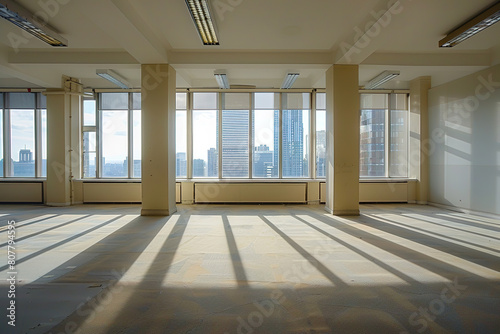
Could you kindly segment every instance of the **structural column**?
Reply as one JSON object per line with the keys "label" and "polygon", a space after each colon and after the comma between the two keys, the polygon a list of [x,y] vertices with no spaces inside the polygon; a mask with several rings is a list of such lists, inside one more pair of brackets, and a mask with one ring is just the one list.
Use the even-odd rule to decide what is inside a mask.
{"label": "structural column", "polygon": [[176,212],[175,187],[175,105],[176,71],[167,64],[142,64],[141,69],[142,121],[142,208],[141,215],[158,216],[170,215]]}
{"label": "structural column", "polygon": [[360,113],[359,90],[358,65],[333,65],[326,73],[326,90],[327,118],[326,122],[327,140],[326,210],[335,215],[359,215],[359,159]]}
{"label": "structural column", "polygon": [[47,170],[46,193],[46,204],[52,206],[65,206],[73,204],[73,200],[72,183],[74,179],[80,177],[80,130],[82,87],[78,79],[63,77],[62,80],[63,89],[49,89],[45,94],[47,97]]}
{"label": "structural column", "polygon": [[409,177],[417,180],[416,189],[416,200],[418,204],[428,204],[429,188],[429,126],[428,103],[428,92],[431,87],[431,78],[428,76],[413,79],[410,83],[410,120],[409,124],[410,128],[409,145]]}

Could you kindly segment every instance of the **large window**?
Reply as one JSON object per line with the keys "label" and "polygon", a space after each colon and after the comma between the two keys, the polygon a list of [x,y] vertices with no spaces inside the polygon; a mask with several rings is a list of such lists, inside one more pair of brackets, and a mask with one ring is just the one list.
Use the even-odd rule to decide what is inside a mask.
{"label": "large window", "polygon": [[315,126],[316,133],[316,178],[325,178],[326,176],[325,168],[326,162],[326,101],[326,93],[316,93],[316,128]]}
{"label": "large window", "polygon": [[99,93],[96,100],[83,100],[83,145],[82,149],[83,157],[83,178],[141,178],[141,93],[110,93]]}
{"label": "large window", "polygon": [[254,107],[252,123],[253,133],[253,164],[252,169],[254,178],[275,178],[279,177],[279,94],[270,92],[254,93]]}
{"label": "large window", "polygon": [[176,177],[181,178],[187,178],[187,111],[187,98],[188,94],[185,92],[176,94],[176,157]]}
{"label": "large window", "polygon": [[309,176],[309,132],[310,94],[306,93],[287,93],[283,95],[282,128],[282,175],[286,178],[297,178]]}
{"label": "large window", "polygon": [[192,128],[193,138],[193,154],[192,177],[218,177],[219,173],[218,170],[219,134],[218,93],[199,93],[193,93],[193,124]]}
{"label": "large window", "polygon": [[408,122],[407,99],[406,94],[361,94],[360,161],[360,177],[407,177],[408,171],[407,157],[408,143]]}
{"label": "large window", "polygon": [[0,93],[0,176],[5,177],[39,177],[46,176],[46,98],[39,93],[19,93]]}
{"label": "large window", "polygon": [[223,100],[222,121],[222,178],[247,178],[249,175],[249,119],[250,97],[250,93],[226,93],[222,95]]}

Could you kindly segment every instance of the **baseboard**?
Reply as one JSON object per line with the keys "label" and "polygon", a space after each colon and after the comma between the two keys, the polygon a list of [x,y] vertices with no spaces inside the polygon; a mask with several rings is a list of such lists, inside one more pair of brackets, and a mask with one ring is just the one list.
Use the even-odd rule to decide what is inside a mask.
{"label": "baseboard", "polygon": [[56,207],[60,207],[71,206],[71,203],[69,202],[61,203],[57,203],[49,202],[45,204],[48,206]]}
{"label": "baseboard", "polygon": [[431,202],[429,202],[428,205],[457,212],[463,213],[480,216],[487,218],[496,219],[500,219],[500,214],[488,213],[489,212],[476,211],[459,207],[447,205]]}
{"label": "baseboard", "polygon": [[338,216],[358,216],[360,215],[360,211],[358,210],[334,210],[333,213],[333,215]]}
{"label": "baseboard", "polygon": [[178,210],[175,209],[171,210],[165,209],[142,209],[141,212],[141,216],[169,216],[173,214]]}

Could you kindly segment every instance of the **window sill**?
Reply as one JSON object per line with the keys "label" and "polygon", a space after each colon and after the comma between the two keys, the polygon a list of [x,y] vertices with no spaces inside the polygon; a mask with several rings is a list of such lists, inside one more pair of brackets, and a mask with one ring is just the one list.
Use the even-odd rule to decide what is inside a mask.
{"label": "window sill", "polygon": [[0,180],[0,182],[9,183],[9,182],[22,183],[45,182],[47,178],[43,177],[27,177],[19,178],[13,177],[1,177]]}

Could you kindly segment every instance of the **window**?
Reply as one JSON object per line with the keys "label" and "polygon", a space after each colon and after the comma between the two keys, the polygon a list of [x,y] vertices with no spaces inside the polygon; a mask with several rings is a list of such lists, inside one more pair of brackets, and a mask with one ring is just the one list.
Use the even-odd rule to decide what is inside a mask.
{"label": "window", "polygon": [[32,92],[20,93],[0,93],[0,177],[37,177],[46,176],[46,130],[47,124],[46,117],[46,98],[40,93],[30,93]]}
{"label": "window", "polygon": [[284,93],[283,98],[282,125],[282,176],[286,178],[309,177],[309,118],[310,94],[306,93]]}
{"label": "window", "polygon": [[326,176],[325,168],[326,160],[326,99],[326,93],[316,93],[316,178],[325,178]]}
{"label": "window", "polygon": [[176,93],[176,177],[181,178],[187,178],[187,95],[186,91],[181,93]]}
{"label": "window", "polygon": [[222,121],[222,178],[247,178],[249,174],[249,117],[250,93],[226,93],[221,95],[223,100]]}
{"label": "window", "polygon": [[82,129],[83,145],[82,149],[83,157],[83,178],[90,178],[102,177],[107,178],[137,178],[141,176],[141,93],[99,93],[96,100],[83,100],[83,120]]}
{"label": "window", "polygon": [[407,177],[408,125],[407,94],[361,94],[360,145],[360,177]]}
{"label": "window", "polygon": [[83,145],[82,149],[83,153],[83,178],[95,178],[97,175],[97,164],[96,125],[96,100],[83,100]]}
{"label": "window", "polygon": [[192,131],[193,135],[193,156],[192,173],[194,178],[205,177],[219,177],[218,166],[219,137],[218,139],[219,127],[218,102],[218,93],[193,93],[193,127]]}
{"label": "window", "polygon": [[252,122],[253,134],[253,164],[252,169],[254,178],[275,178],[279,177],[279,94],[270,92],[254,93],[254,109]]}

